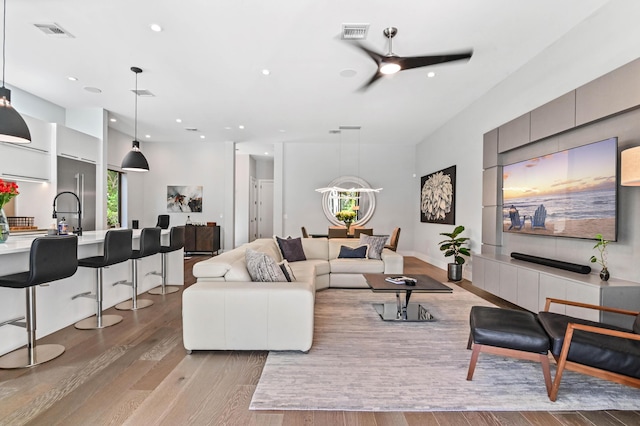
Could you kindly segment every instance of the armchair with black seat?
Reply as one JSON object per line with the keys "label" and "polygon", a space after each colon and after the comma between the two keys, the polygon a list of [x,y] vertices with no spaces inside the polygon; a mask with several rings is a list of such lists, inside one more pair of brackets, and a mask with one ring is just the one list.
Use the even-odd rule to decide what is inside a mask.
{"label": "armchair with black seat", "polygon": [[[552,354],[557,361],[557,370],[549,397],[552,401],[556,401],[563,373],[565,369],[634,387],[640,389],[640,312],[588,304],[551,298],[547,298],[544,312],[538,313],[538,320],[550,338]],[[573,317],[548,311],[552,303],[596,310],[635,317],[632,328],[628,329],[612,325]]]}
{"label": "armchair with black seat", "polygon": [[165,214],[160,214],[162,215],[158,215],[158,217],[156,227],[158,227],[162,229],[167,229],[169,228],[170,220],[170,216]]}

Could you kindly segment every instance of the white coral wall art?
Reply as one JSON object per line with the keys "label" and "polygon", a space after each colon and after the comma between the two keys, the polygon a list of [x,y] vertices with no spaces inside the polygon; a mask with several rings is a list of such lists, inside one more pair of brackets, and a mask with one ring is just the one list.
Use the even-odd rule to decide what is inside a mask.
{"label": "white coral wall art", "polygon": [[456,165],[421,177],[421,198],[420,202],[421,216],[421,222],[448,224],[455,225],[455,187]]}

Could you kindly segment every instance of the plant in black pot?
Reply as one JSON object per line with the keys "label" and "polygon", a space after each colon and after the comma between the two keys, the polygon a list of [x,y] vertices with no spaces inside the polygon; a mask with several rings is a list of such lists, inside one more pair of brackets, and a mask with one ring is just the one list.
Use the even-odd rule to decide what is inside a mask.
{"label": "plant in black pot", "polygon": [[597,241],[593,248],[599,250],[599,258],[592,255],[590,259],[590,263],[598,263],[603,267],[599,275],[602,281],[608,281],[610,274],[607,267],[607,246],[609,243],[609,241],[603,238],[602,234],[596,234],[595,237]]}
{"label": "plant in black pot", "polygon": [[440,242],[440,251],[443,251],[445,257],[453,256],[453,263],[448,263],[448,280],[456,282],[462,280],[462,269],[466,259],[462,256],[470,256],[470,252],[468,246],[470,238],[458,236],[465,230],[465,226],[459,225],[450,233],[440,233],[440,235],[448,237],[447,239]]}

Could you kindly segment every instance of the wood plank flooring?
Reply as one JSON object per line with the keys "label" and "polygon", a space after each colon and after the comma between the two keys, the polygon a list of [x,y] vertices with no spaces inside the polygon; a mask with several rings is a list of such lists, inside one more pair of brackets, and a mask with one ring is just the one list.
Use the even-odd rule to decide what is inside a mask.
{"label": "wood plank flooring", "polygon": [[[123,323],[98,331],[76,330],[73,325],[42,339],[37,343],[59,343],[66,346],[66,353],[51,362],[30,369],[14,370],[0,370],[0,425],[310,425],[360,425],[364,426],[407,425],[640,425],[640,413],[635,411],[521,412],[348,412],[314,411],[250,411],[248,407],[266,359],[268,352],[240,352],[228,351],[200,352],[188,357],[182,345],[181,332],[181,293],[164,296],[142,295],[156,302],[153,306],[136,312],[118,311],[124,318]],[[405,257],[405,274],[429,273],[444,281],[447,273],[414,258]],[[509,307],[513,305],[472,286],[469,282],[461,282],[460,286],[500,306]],[[185,261],[185,282],[187,286],[195,281],[191,273],[192,265],[207,256],[195,256]],[[104,313],[117,313],[113,308]]]}

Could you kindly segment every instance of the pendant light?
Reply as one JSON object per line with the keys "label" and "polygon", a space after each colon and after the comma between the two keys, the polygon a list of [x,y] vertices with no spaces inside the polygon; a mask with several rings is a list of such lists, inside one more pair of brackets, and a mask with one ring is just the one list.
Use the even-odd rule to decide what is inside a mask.
{"label": "pendant light", "polygon": [[137,130],[138,92],[138,74],[142,73],[142,69],[135,67],[131,67],[131,71],[135,73],[136,77],[135,82],[135,108],[134,131],[134,140],[132,143],[132,149],[123,159],[121,168],[126,171],[143,172],[149,171],[149,164],[139,148],[139,142],[137,139]]}
{"label": "pendant light", "polygon": [[31,136],[27,124],[17,111],[11,106],[11,91],[5,87],[6,41],[6,0],[3,1],[3,17],[2,62],[2,87],[0,87],[0,142],[6,142],[26,144],[31,142]]}

